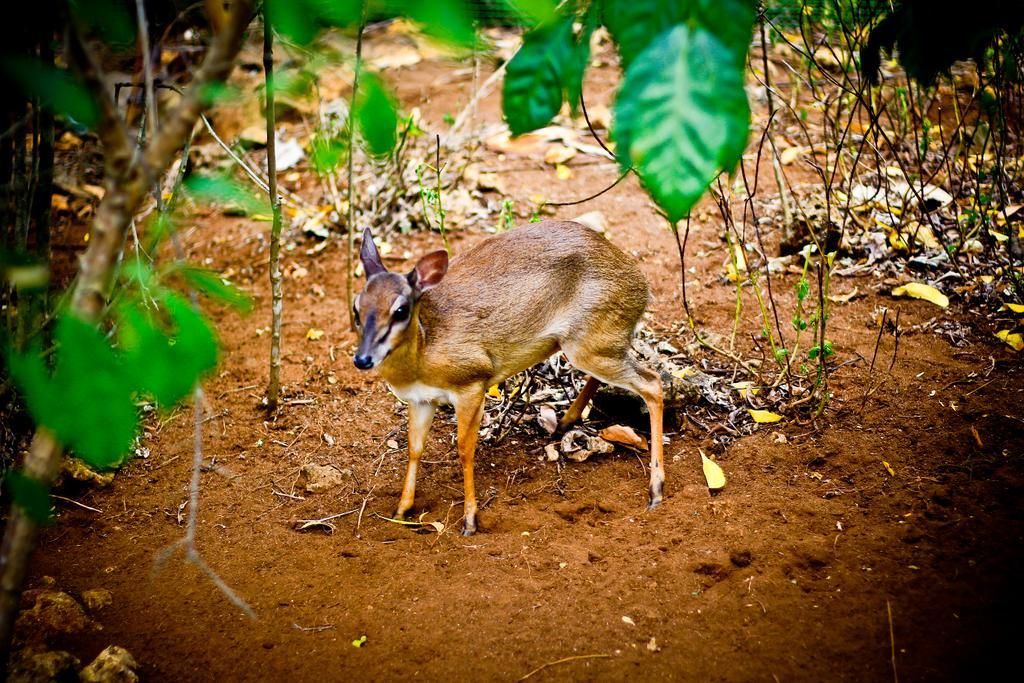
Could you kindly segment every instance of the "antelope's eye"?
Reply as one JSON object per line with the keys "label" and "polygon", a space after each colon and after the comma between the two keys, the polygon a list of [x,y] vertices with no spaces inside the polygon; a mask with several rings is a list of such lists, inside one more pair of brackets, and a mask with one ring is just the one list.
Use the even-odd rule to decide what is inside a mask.
{"label": "antelope's eye", "polygon": [[361,321],[358,310],[354,306],[353,311],[353,319],[354,323],[357,327],[361,327]]}
{"label": "antelope's eye", "polygon": [[392,316],[392,320],[400,322],[406,320],[409,316],[409,308],[408,304],[402,304],[393,312]]}

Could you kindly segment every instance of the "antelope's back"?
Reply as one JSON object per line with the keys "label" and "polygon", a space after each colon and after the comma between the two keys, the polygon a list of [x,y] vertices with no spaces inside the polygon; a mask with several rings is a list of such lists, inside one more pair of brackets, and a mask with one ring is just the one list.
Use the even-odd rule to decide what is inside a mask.
{"label": "antelope's back", "polygon": [[453,260],[446,276],[438,286],[424,295],[420,315],[430,332],[433,344],[480,344],[492,355],[510,352],[508,347],[518,347],[515,354],[527,356],[542,353],[546,344],[557,343],[568,336],[586,334],[595,326],[618,327],[632,331],[643,312],[649,296],[647,282],[635,261],[599,234],[580,224],[567,221],[546,221],[530,224],[489,238]]}

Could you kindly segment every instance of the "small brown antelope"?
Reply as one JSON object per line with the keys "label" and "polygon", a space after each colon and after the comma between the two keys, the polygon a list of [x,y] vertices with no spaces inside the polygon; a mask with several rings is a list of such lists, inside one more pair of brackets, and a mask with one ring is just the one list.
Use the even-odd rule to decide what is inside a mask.
{"label": "small brown antelope", "polygon": [[574,222],[544,221],[491,237],[450,262],[444,249],[426,254],[407,275],[389,272],[384,266],[368,228],[364,233],[360,255],[368,282],[354,302],[354,316],[361,334],[353,363],[363,371],[376,367],[397,396],[408,403],[409,464],[397,514],[401,518],[413,507],[417,469],[437,403],[454,403],[457,419],[458,451],[464,475],[464,535],[470,535],[476,531],[476,503],[473,479],[473,462],[487,388],[542,361],[561,350],[575,367],[590,375],[584,387],[558,424],[562,429],[577,421],[601,382],[636,392],[646,401],[651,420],[649,510],[661,502],[664,476],[662,450],[662,387],[658,374],[638,364],[630,350],[632,336],[649,300],[648,285],[636,262],[593,230]]}

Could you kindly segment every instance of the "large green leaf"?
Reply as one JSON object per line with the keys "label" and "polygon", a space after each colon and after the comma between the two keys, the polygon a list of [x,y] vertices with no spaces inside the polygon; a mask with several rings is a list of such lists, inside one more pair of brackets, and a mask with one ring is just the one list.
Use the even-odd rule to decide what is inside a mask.
{"label": "large green leaf", "polygon": [[463,46],[472,46],[476,38],[476,34],[467,0],[404,0],[403,13],[423,25],[424,32],[448,42]]}
{"label": "large green leaf", "polygon": [[743,63],[751,37],[756,8],[756,0],[603,0],[603,20],[614,38],[620,54],[624,71],[629,68],[633,62],[657,36],[676,25],[687,23],[692,28],[702,28],[709,31],[728,47],[739,62]]}
{"label": "large green leaf", "polygon": [[735,60],[732,50],[708,31],[682,24],[657,37],[627,71],[615,108],[615,132],[620,163],[625,168],[633,166],[651,195],[672,222],[684,217],[719,173],[731,170],[739,160],[745,147],[749,123],[749,107],[744,89],[743,66]]}
{"label": "large green leaf", "polygon": [[394,102],[379,78],[373,73],[364,74],[359,86],[359,95],[356,99],[355,119],[370,154],[377,156],[387,156],[394,148],[396,143],[398,119]]}
{"label": "large green leaf", "polygon": [[215,367],[217,360],[217,343],[211,328],[189,303],[172,293],[166,293],[160,298],[174,332],[172,337],[160,325],[134,306],[126,306],[120,312],[120,341],[126,352],[138,390],[152,396],[160,406],[167,408],[186,397],[205,373]]}
{"label": "large green leaf", "polygon": [[584,71],[589,54],[589,29],[577,40],[573,31],[574,16],[570,15],[530,31],[524,38],[522,47],[508,64],[503,89],[503,112],[513,135],[519,135],[547,125],[560,110],[563,100],[567,98],[573,106],[578,102]]}
{"label": "large green leaf", "polygon": [[117,464],[128,450],[136,432],[138,415],[132,399],[135,383],[126,369],[124,361],[111,347],[103,335],[91,325],[70,314],[63,314],[57,322],[55,334],[57,360],[54,375],[50,379],[39,353],[9,354],[11,374],[24,396],[29,411],[36,423],[50,429],[61,443],[73,449],[78,457],[96,467],[106,467]]}

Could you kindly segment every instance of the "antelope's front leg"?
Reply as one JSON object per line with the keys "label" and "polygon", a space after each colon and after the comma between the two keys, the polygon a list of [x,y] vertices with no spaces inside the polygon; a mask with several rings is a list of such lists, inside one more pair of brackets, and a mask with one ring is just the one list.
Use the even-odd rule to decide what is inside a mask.
{"label": "antelope's front leg", "polygon": [[473,477],[473,466],[484,402],[484,392],[482,387],[477,387],[459,395],[455,404],[457,418],[458,448],[464,479],[464,522],[463,535],[468,536],[476,532],[476,501]]}
{"label": "antelope's front leg", "polygon": [[396,514],[397,519],[403,519],[408,511],[412,508],[414,501],[418,463],[425,447],[426,439],[435,411],[434,405],[430,403],[410,403],[408,407],[408,433],[409,455],[408,467],[401,497]]}

